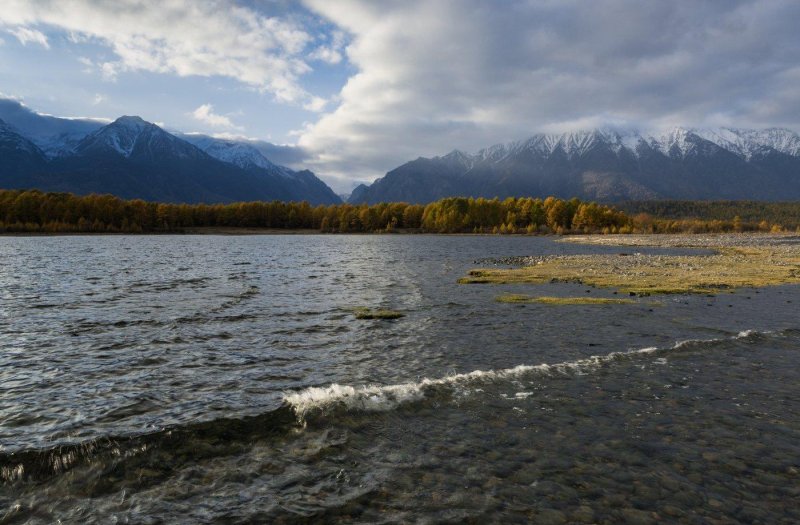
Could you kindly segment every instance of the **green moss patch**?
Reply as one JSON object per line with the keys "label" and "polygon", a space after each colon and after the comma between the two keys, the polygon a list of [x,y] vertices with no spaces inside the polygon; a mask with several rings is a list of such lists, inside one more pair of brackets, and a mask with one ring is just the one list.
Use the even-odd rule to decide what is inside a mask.
{"label": "green moss patch", "polygon": [[372,309],[364,307],[360,307],[353,310],[356,319],[384,319],[382,320],[397,319],[405,316],[403,313],[398,311],[387,309]]}
{"label": "green moss patch", "polygon": [[504,303],[521,304],[527,304],[534,303],[556,305],[597,305],[620,304],[635,304],[636,301],[629,299],[602,298],[592,297],[562,297],[540,296],[531,296],[520,294],[508,294],[495,297],[496,301]]}

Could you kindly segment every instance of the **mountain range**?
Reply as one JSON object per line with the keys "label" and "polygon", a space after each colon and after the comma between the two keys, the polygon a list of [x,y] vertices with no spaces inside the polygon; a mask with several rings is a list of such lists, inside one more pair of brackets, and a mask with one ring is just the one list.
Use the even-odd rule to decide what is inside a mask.
{"label": "mountain range", "polygon": [[[757,130],[731,128],[701,129],[679,127],[659,133],[604,128],[556,134],[536,134],[525,140],[495,145],[471,154],[456,150],[442,156],[412,160],[394,169],[370,185],[357,186],[347,200],[352,204],[400,201],[422,204],[450,196],[495,197],[550,196],[612,202],[659,199],[800,201],[800,136],[793,131],[776,128]],[[260,200],[307,201],[313,204],[335,204],[343,200],[309,170],[296,171],[271,161],[265,153],[289,160],[297,151],[263,142],[221,139],[199,134],[171,133],[136,116],[123,116],[112,122],[89,119],[68,119],[39,114],[12,99],[0,99],[0,188],[28,188],[79,193],[110,193],[122,197],[168,202],[207,203]]]}
{"label": "mountain range", "polygon": [[34,188],[46,191],[67,191],[80,194],[95,193],[110,193],[123,198],[138,198],[155,201],[189,203],[217,203],[260,200],[307,201],[313,204],[334,204],[342,201],[328,186],[308,170],[295,171],[273,163],[257,148],[245,141],[224,140],[202,135],[169,133],[160,127],[135,116],[123,116],[110,123],[88,119],[67,119],[37,114],[14,100],[0,100],[0,189]]}
{"label": "mountain range", "polygon": [[800,138],[797,133],[784,129],[753,130],[729,128],[707,129],[675,128],[663,133],[644,133],[628,130],[598,129],[558,134],[537,134],[525,140],[495,145],[470,154],[455,150],[443,156],[413,160],[392,170],[369,186],[362,185],[356,188],[348,199],[349,203],[373,203],[387,201],[426,203],[448,196],[499,197],[519,196],[578,198],[607,202],[658,199],[715,200],[800,200]]}

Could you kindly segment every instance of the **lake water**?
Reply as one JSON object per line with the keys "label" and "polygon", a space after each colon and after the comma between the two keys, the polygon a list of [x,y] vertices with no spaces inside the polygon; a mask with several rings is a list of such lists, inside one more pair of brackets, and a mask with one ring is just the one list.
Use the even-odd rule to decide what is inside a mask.
{"label": "lake water", "polygon": [[[631,249],[560,244],[552,238],[483,236],[89,236],[0,238],[0,523],[350,522],[727,523],[800,523],[800,286],[787,286],[717,295],[640,298],[635,305],[563,306],[502,304],[493,299],[501,293],[611,296],[611,292],[578,285],[508,286],[460,285],[455,282],[482,258],[560,253],[614,253]],[[359,306],[400,310],[406,316],[396,320],[356,320],[351,309]]]}

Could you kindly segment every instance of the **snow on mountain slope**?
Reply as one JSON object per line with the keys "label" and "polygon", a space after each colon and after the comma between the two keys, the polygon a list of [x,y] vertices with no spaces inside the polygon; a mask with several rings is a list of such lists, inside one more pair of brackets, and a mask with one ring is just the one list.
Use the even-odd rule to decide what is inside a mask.
{"label": "snow on mountain slope", "polygon": [[15,100],[0,98],[0,118],[22,135],[35,144],[50,158],[58,157],[71,154],[76,146],[85,136],[107,124],[109,122],[96,119],[83,119],[61,118],[37,113]]}
{"label": "snow on mountain slope", "polygon": [[134,154],[138,157],[145,157],[155,160],[168,157],[173,159],[206,157],[202,151],[195,146],[165,131],[156,125],[146,121],[137,116],[124,116],[88,135],[75,147],[75,152],[81,154],[102,151],[108,152],[112,151],[126,158],[131,158]]}
{"label": "snow on mountain slope", "polygon": [[444,158],[451,157],[457,152],[461,155],[464,165],[479,162],[497,163],[525,152],[532,153],[547,158],[557,150],[561,151],[569,158],[579,158],[596,147],[606,147],[618,155],[624,150],[635,156],[639,155],[639,147],[643,144],[669,157],[674,156],[681,158],[694,154],[710,154],[718,147],[731,152],[749,161],[753,154],[771,149],[791,156],[800,156],[800,135],[787,129],[772,128],[764,130],[749,130],[728,128],[700,129],[675,127],[665,131],[641,132],[634,130],[603,128],[592,130],[583,130],[559,134],[536,134],[525,140],[498,144],[482,149],[471,155],[454,150]]}
{"label": "snow on mountain slope", "polygon": [[259,150],[245,142],[232,140],[221,139],[199,134],[180,134],[181,138],[194,145],[216,159],[235,165],[244,169],[261,168],[280,175],[290,177],[293,172],[287,168],[274,164],[262,154]]}
{"label": "snow on mountain slope", "polygon": [[697,135],[718,145],[748,160],[755,154],[770,148],[776,151],[793,156],[800,156],[800,135],[787,129],[773,128],[762,130],[753,130],[730,128],[720,128],[718,129],[701,129],[694,131]]}
{"label": "snow on mountain slope", "polygon": [[110,147],[126,158],[130,156],[140,136],[150,124],[139,117],[133,116],[123,116],[107,126],[87,137],[86,144],[91,144],[95,146],[104,145]]}
{"label": "snow on mountain slope", "polygon": [[273,174],[288,178],[296,178],[296,172],[284,166],[274,164],[255,147],[243,141],[221,139],[199,134],[180,134],[181,138],[194,145],[216,159],[232,164],[244,169],[261,168]]}

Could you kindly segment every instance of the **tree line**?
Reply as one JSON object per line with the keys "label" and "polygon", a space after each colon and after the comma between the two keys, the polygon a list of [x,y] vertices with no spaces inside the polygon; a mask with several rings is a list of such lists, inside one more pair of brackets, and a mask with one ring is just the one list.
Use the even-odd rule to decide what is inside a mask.
{"label": "tree line", "polygon": [[[192,231],[204,228],[234,228],[312,230],[329,233],[391,232],[396,230],[436,233],[492,233],[505,234],[677,232],[686,231],[738,231],[765,229],[763,224],[738,220],[694,220],[654,218],[645,212],[632,216],[611,206],[573,199],[545,198],[514,198],[498,199],[451,197],[427,204],[389,203],[353,205],[345,204],[311,206],[306,202],[244,202],[225,204],[176,204],[126,200],[110,195],[93,195],[80,196],[68,193],[47,193],[36,190],[0,190],[0,232],[85,233],[160,233]],[[768,230],[780,225],[768,223]]]}
{"label": "tree line", "polygon": [[775,226],[787,230],[796,230],[800,225],[800,202],[727,201],[652,200],[654,201],[632,201],[619,204],[619,208],[634,217],[642,213],[664,220],[683,222],[713,223],[717,221],[733,225],[735,222],[738,228],[761,229],[771,229]]}

